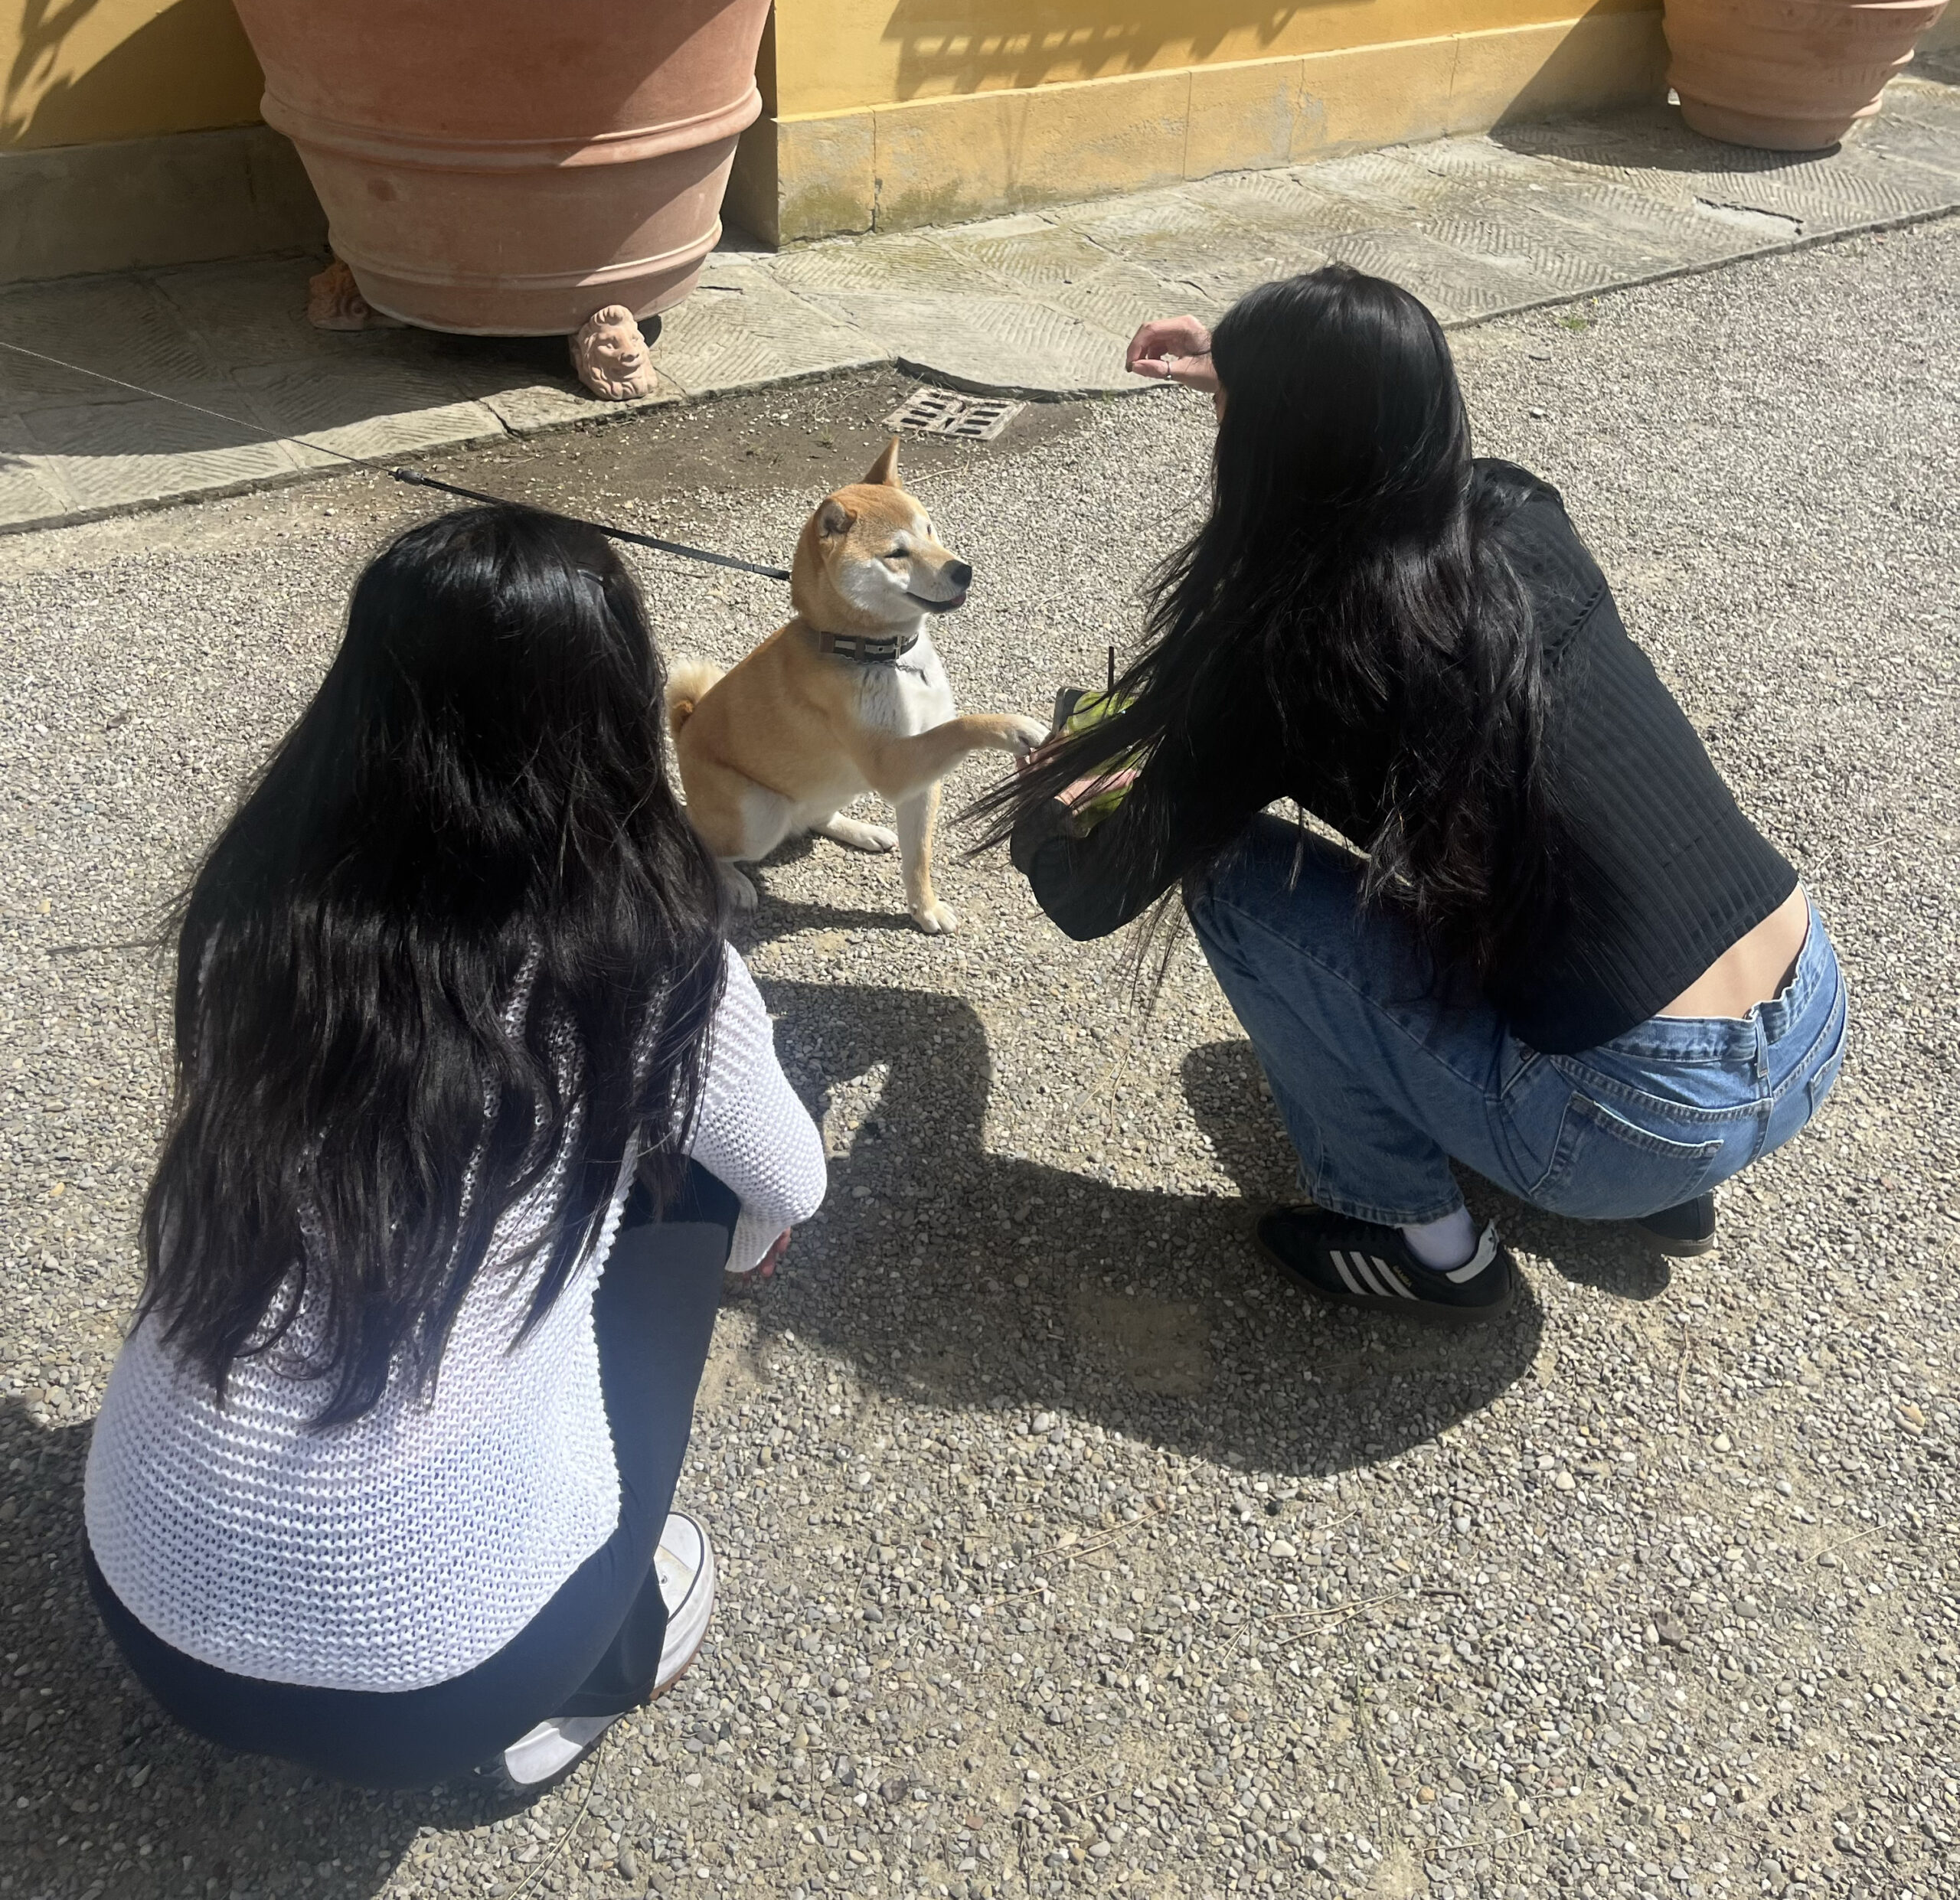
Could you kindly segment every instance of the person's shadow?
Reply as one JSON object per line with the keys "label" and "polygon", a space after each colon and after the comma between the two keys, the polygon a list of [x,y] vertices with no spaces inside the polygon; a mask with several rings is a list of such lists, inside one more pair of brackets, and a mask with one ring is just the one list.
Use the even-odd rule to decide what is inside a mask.
{"label": "person's shadow", "polygon": [[[1299,1199],[1294,1177],[1295,1157],[1247,1041],[1233,1040],[1193,1050],[1182,1066],[1186,1098],[1222,1167],[1250,1201]],[[1629,1223],[1583,1223],[1536,1209],[1465,1170],[1459,1170],[1460,1183],[1478,1226],[1494,1219],[1508,1245],[1550,1265],[1562,1278],[1622,1298],[1644,1301],[1655,1298],[1671,1284],[1670,1265]]]}
{"label": "person's shadow", "polygon": [[1185,1059],[1182,1080],[1200,1131],[1240,1193],[1178,1193],[1118,1185],[1087,1174],[990,1151],[984,1135],[992,1076],[984,1025],[965,1002],[936,993],[762,980],[783,1061],[805,1099],[825,1110],[834,1147],[829,1196],[818,1221],[794,1242],[782,1275],[757,1298],[759,1323],[848,1356],[864,1380],[943,1405],[985,1407],[1004,1399],[1026,1409],[1060,1410],[1175,1451],[1305,1477],[1393,1457],[1486,1404],[1529,1368],[1536,1354],[1543,1314],[1527,1288],[1502,1321],[1459,1334],[1332,1311],[1307,1301],[1258,1254],[1250,1231],[1257,1203],[1291,1193],[1292,1152],[1243,1043],[1201,1047]]}

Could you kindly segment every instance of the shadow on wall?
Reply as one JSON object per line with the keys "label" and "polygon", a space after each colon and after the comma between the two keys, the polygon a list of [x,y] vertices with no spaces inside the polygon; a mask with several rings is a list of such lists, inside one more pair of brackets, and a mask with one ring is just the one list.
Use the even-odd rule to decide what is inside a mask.
{"label": "shadow on wall", "polygon": [[[1260,6],[1253,0],[1233,0],[1197,11],[1160,0],[1130,7],[1119,18],[1081,6],[1073,18],[1049,14],[1032,27],[1019,0],[977,0],[958,21],[949,22],[945,0],[898,0],[882,37],[900,47],[898,97],[903,100],[1074,81],[1204,64],[1221,57],[1229,62],[1269,57],[1297,18],[1337,0]],[[1615,100],[1663,96],[1667,54],[1659,27],[1658,0],[1580,0],[1570,9],[1575,18],[1629,15],[1629,36],[1617,46],[1608,88]],[[1508,116],[1526,118],[1573,110],[1576,102],[1596,103],[1602,83],[1600,47],[1585,34],[1567,34],[1506,109]],[[1447,34],[1452,15],[1444,8],[1426,31]],[[1345,51],[1343,45],[1292,48],[1307,52]]]}
{"label": "shadow on wall", "polygon": [[230,0],[176,0],[85,68],[70,71],[70,64],[114,8],[113,0],[24,0],[18,46],[0,97],[0,146],[41,149],[256,122],[263,79]]}
{"label": "shadow on wall", "polygon": [[[1298,5],[1257,5],[1256,0],[1233,0],[1195,11],[1161,0],[1125,8],[1114,18],[1103,8],[1079,5],[1070,14],[1044,8],[1032,26],[1021,0],[977,0],[950,21],[946,0],[898,0],[881,37],[900,47],[897,96],[900,99],[1024,87],[1145,71],[1171,50],[1169,67],[1199,64],[1214,57],[1229,38],[1243,42],[1232,57],[1260,57],[1306,8]],[[1338,0],[1308,0],[1308,5],[1331,6]]]}
{"label": "shadow on wall", "polygon": [[1610,0],[1596,0],[1595,5],[1576,7],[1576,14],[1598,21],[1601,16],[1619,15],[1625,34],[1615,32],[1610,58],[1603,59],[1599,41],[1576,30],[1565,34],[1498,116],[1497,124],[1536,122],[1629,103],[1645,103],[1658,111],[1666,109],[1668,48],[1661,29],[1658,0],[1649,11],[1629,10]]}

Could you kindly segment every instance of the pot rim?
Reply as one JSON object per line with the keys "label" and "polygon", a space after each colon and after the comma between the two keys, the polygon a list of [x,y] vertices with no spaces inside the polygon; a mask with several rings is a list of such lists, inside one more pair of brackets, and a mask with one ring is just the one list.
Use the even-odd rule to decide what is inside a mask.
{"label": "pot rim", "polygon": [[736,136],[760,116],[763,101],[751,76],[745,94],[738,100],[687,117],[570,139],[491,140],[441,139],[330,118],[290,105],[268,88],[260,103],[264,122],[299,146],[374,165],[426,170],[467,171],[556,170],[585,166],[635,163]]}

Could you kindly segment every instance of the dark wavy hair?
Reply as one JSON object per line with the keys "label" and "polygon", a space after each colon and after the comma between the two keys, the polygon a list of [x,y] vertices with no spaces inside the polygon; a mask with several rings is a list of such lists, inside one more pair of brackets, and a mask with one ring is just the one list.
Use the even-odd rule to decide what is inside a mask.
{"label": "dark wavy hair", "polygon": [[[1367,845],[1367,896],[1400,906],[1439,958],[1485,977],[1545,920],[1555,829],[1544,786],[1542,669],[1527,600],[1493,532],[1508,504],[1491,485],[1473,484],[1469,426],[1447,342],[1429,311],[1394,284],[1336,265],[1253,289],[1216,326],[1211,353],[1226,399],[1217,436],[1209,517],[1155,576],[1144,650],[1119,681],[1131,705],[978,800],[973,814],[992,824],[978,849],[1003,840],[1017,818],[1114,758],[1140,749],[1144,763],[1125,803],[1129,865],[1175,878],[1197,874],[1230,846],[1252,815],[1219,794],[1214,762],[1243,742],[1276,746],[1283,782],[1322,786],[1337,805],[1380,813]],[[1332,724],[1381,740],[1362,783],[1343,782],[1320,736]]]}
{"label": "dark wavy hair", "polygon": [[635,584],[603,536],[581,524],[514,505],[452,513],[403,533],[360,576],[341,646],[317,694],[250,787],[179,903],[172,1112],[141,1223],[148,1275],[141,1309],[224,1399],[229,1369],[240,1357],[280,1352],[284,1368],[322,1383],[319,1426],[356,1418],[376,1405],[403,1360],[426,1392],[500,1215],[548,1179],[562,1183],[555,1214],[520,1259],[539,1271],[517,1338],[546,1312],[593,1244],[630,1143],[644,1134],[655,1187],[677,1190],[724,972],[720,903],[714,868],[671,791],[662,756],[663,675]]}

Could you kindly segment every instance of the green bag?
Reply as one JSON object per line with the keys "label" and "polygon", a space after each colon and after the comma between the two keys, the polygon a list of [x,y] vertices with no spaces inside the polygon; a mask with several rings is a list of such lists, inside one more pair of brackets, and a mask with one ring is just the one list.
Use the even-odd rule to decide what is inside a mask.
{"label": "green bag", "polygon": [[[1086,788],[1106,779],[1109,781],[1088,795],[1072,798],[1067,792],[1060,795],[1069,807],[1072,831],[1080,837],[1117,809],[1134,781],[1142,757],[1140,751],[1134,750],[1102,766],[1076,785]],[[1105,690],[1063,687],[1057,691],[1054,704],[1052,733],[1057,737],[1075,737],[1120,713],[1131,703],[1115,695],[1112,654],[1112,687]]]}

